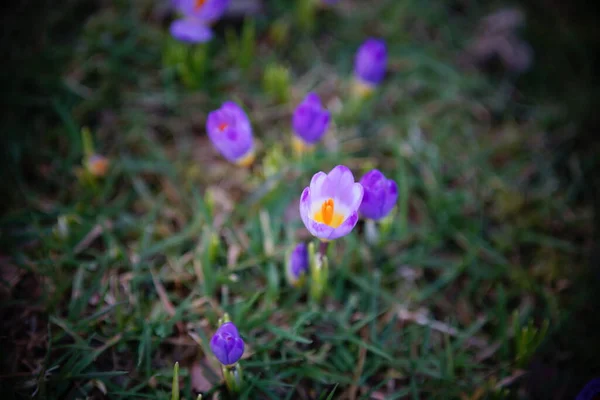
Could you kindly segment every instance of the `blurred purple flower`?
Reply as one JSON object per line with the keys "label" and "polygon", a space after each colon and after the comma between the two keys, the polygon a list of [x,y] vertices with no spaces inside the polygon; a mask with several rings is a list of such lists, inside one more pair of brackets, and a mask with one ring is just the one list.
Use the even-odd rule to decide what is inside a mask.
{"label": "blurred purple flower", "polygon": [[294,249],[289,256],[286,268],[286,275],[290,284],[294,285],[298,284],[303,276],[308,270],[309,264],[307,246],[303,243],[299,243]]}
{"label": "blurred purple flower", "polygon": [[177,11],[182,14],[182,18],[174,21],[171,25],[170,30],[172,36],[181,41],[192,43],[197,43],[209,41],[213,35],[210,25],[221,17],[229,5],[229,0],[173,0],[173,4]]}
{"label": "blurred purple flower", "polygon": [[86,159],[85,164],[86,169],[94,176],[99,177],[105,176],[108,171],[110,164],[110,160],[102,155],[97,154],[93,154],[88,158]]}
{"label": "blurred purple flower", "polygon": [[383,80],[386,71],[387,53],[385,42],[379,39],[369,38],[361,45],[357,52],[355,57],[354,72],[356,79],[365,84],[371,86],[376,86]]}
{"label": "blurred purple flower", "polygon": [[592,400],[596,398],[600,398],[600,378],[597,378],[590,381],[582,390],[577,396],[575,400]]}
{"label": "blurred purple flower", "polygon": [[228,161],[243,166],[248,166],[254,161],[254,150],[252,128],[249,120],[243,109],[234,102],[227,101],[218,109],[209,113],[206,124],[206,129],[209,137],[213,144],[217,149]]}
{"label": "blurred purple flower", "polygon": [[296,135],[305,143],[311,145],[317,142],[324,135],[328,128],[330,120],[330,112],[322,107],[320,99],[317,94],[310,92],[305,98],[297,107],[293,114],[292,123],[293,129]]}
{"label": "blurred purple flower", "polygon": [[313,176],[309,187],[305,188],[301,195],[299,210],[304,224],[311,234],[325,241],[339,238],[351,232],[358,220],[358,209],[361,203],[363,195],[363,186],[359,183],[355,183],[353,174],[346,166],[338,165],[327,174],[323,172],[319,172]]}
{"label": "blurred purple flower", "polygon": [[223,364],[228,366],[237,363],[244,353],[244,341],[240,336],[237,329],[234,324],[230,322],[226,322],[219,327],[211,339],[210,344],[210,348],[218,360]]}
{"label": "blurred purple flower", "polygon": [[364,175],[360,181],[364,189],[364,195],[359,210],[364,217],[369,219],[378,220],[386,217],[395,205],[398,197],[398,190],[397,185],[393,180],[387,179],[379,170],[373,169]]}

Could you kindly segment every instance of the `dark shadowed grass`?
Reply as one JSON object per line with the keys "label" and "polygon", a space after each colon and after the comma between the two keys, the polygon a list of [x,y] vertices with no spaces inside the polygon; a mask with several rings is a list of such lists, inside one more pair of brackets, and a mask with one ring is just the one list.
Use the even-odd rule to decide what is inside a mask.
{"label": "dark shadowed grass", "polygon": [[[237,68],[222,36],[210,43],[208,76],[199,90],[186,90],[171,69],[161,66],[167,24],[150,2],[104,4],[82,20],[81,33],[69,44],[73,56],[60,67],[60,87],[42,108],[52,116],[42,137],[21,150],[33,156],[17,160],[29,173],[15,176],[16,200],[3,218],[2,320],[3,391],[25,399],[35,392],[40,398],[169,398],[174,362],[179,361],[182,398],[221,393],[226,398],[218,365],[207,345],[221,315],[228,312],[248,345],[242,363],[248,383],[239,397],[249,399],[386,398],[527,398],[527,377],[537,345],[548,345],[537,331],[558,332],[590,295],[578,285],[585,277],[585,256],[590,246],[592,210],[572,199],[584,181],[561,182],[555,170],[556,149],[549,143],[544,122],[549,111],[532,103],[515,119],[505,92],[515,86],[509,77],[499,83],[474,72],[466,73],[455,67],[456,58],[483,8],[463,13],[434,2],[376,1],[371,7],[345,0],[337,12],[322,12],[311,35],[297,29],[290,1],[269,2],[266,16],[258,17],[255,55],[247,69]],[[399,183],[400,197],[392,218],[382,225],[380,245],[365,245],[362,222],[352,234],[330,245],[330,289],[322,304],[311,304],[304,293],[284,285],[284,253],[299,240],[310,240],[297,213],[299,195],[315,172],[346,164],[359,176],[374,166]],[[384,36],[390,49],[390,74],[372,101],[351,119],[341,118],[316,153],[301,160],[291,158],[289,123],[291,110],[310,89],[318,92],[332,109],[347,101],[353,53],[365,36]],[[241,102],[251,118],[259,145],[258,163],[248,170],[229,165],[214,151],[203,130],[206,114],[229,98]],[[76,177],[83,153],[80,132],[83,125],[92,128],[97,150],[112,159],[109,175],[88,185]],[[289,67],[293,85],[290,104],[280,105],[263,90],[262,73],[269,64]],[[270,29],[272,20],[289,25],[289,36],[278,46]],[[560,380],[547,382],[548,391],[564,390]],[[556,354],[557,365],[566,361]]]}

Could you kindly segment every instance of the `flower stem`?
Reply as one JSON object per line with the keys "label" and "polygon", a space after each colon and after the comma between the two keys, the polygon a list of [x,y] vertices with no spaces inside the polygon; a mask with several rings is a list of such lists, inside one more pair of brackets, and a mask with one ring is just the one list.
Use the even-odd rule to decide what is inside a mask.
{"label": "flower stem", "polygon": [[322,241],[320,242],[319,251],[319,255],[322,260],[326,255],[326,253],[329,246],[329,241]]}
{"label": "flower stem", "polygon": [[314,303],[318,303],[321,299],[327,287],[328,275],[328,260],[326,254],[329,243],[327,242],[321,242],[318,253],[315,255],[314,246],[311,242],[309,246],[310,269],[311,277],[310,290],[309,294],[311,299]]}
{"label": "flower stem", "polygon": [[375,221],[371,219],[367,219],[365,222],[365,239],[368,244],[373,245],[377,245],[379,242],[379,233],[378,228]]}
{"label": "flower stem", "polygon": [[231,366],[227,366],[223,365],[222,367],[222,371],[224,379],[228,388],[231,393],[235,393],[239,392],[242,386],[243,380],[243,374],[241,366],[237,363]]}

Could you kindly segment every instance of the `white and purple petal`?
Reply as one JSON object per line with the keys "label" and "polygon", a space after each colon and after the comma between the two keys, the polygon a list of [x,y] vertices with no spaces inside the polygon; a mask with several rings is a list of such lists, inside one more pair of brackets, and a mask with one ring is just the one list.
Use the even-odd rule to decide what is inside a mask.
{"label": "white and purple petal", "polygon": [[358,214],[355,210],[353,213],[349,215],[347,219],[338,227],[333,230],[327,239],[332,240],[345,236],[351,232],[357,223],[358,219]]}

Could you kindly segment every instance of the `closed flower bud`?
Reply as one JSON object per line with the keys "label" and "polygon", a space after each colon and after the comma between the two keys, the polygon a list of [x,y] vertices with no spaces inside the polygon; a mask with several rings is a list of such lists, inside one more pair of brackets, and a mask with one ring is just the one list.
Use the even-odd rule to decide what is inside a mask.
{"label": "closed flower bud", "polygon": [[304,243],[299,243],[290,254],[287,261],[286,270],[286,276],[290,284],[294,286],[298,286],[302,283],[304,276],[308,270],[309,266],[309,263],[307,247]]}
{"label": "closed flower bud", "polygon": [[331,116],[329,111],[323,108],[320,99],[316,93],[309,93],[302,102],[298,106],[294,112],[292,119],[292,125],[294,132],[298,138],[308,145],[312,145],[319,141],[326,132],[329,126]]}
{"label": "closed flower bud", "polygon": [[395,205],[398,197],[398,192],[397,185],[393,180],[387,179],[379,170],[375,169],[365,174],[360,181],[364,189],[364,195],[359,210],[362,216],[369,219],[379,220],[388,215]]}
{"label": "closed flower bud", "polygon": [[240,336],[236,327],[232,322],[226,322],[217,329],[210,342],[210,347],[216,358],[224,365],[228,366],[233,365],[239,361],[243,354],[245,345],[243,340]]}
{"label": "closed flower bud", "polygon": [[387,49],[384,41],[379,39],[369,38],[360,47],[356,54],[354,67],[355,83],[359,86],[355,89],[360,93],[364,93],[368,92],[381,83],[385,76],[387,59]]}

